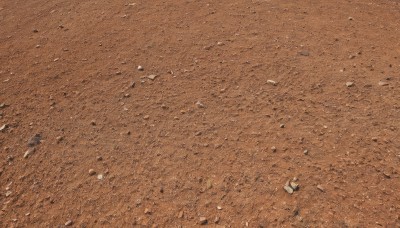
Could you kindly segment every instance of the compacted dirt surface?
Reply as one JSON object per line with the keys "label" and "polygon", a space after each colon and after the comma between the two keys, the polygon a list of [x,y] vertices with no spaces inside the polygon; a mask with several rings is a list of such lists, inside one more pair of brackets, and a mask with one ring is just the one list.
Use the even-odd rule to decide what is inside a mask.
{"label": "compacted dirt surface", "polygon": [[392,0],[356,1],[223,0],[217,1],[185,0],[166,1],[154,0],[121,1],[1,0],[0,8],[0,227],[185,227],[204,226],[227,227],[400,227],[400,2]]}

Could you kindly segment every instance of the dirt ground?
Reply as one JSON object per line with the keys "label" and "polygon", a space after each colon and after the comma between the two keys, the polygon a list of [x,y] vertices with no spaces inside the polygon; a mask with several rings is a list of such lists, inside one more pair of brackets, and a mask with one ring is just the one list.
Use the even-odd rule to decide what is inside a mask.
{"label": "dirt ground", "polygon": [[[156,0],[121,1],[117,0],[50,0],[1,0],[0,8],[0,227],[193,227],[202,225],[216,227],[400,227],[400,2],[392,0],[303,1],[275,0],[221,0],[217,1],[183,0],[166,1]],[[295,178],[299,188],[291,194],[284,190],[285,183]]]}

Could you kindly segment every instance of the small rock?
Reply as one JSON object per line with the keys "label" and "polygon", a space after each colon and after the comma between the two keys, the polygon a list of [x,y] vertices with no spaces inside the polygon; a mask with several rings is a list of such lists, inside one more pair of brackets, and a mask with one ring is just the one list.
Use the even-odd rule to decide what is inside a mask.
{"label": "small rock", "polygon": [[309,151],[307,149],[303,151],[304,155],[308,155]]}
{"label": "small rock", "polygon": [[62,136],[58,136],[56,139],[57,143],[59,143],[65,138]]}
{"label": "small rock", "polygon": [[219,223],[220,219],[218,216],[216,218],[215,216],[214,223]]}
{"label": "small rock", "polygon": [[33,29],[33,30],[34,33],[38,33],[39,32],[38,29]]}
{"label": "small rock", "polygon": [[293,192],[293,190],[290,186],[286,185],[284,186],[284,190],[290,194],[294,193]]}
{"label": "small rock", "polygon": [[139,65],[137,68],[139,71],[144,71],[144,67]]}
{"label": "small rock", "polygon": [[271,148],[272,152],[276,152],[276,150],[277,150],[275,146],[272,146]]}
{"label": "small rock", "polygon": [[147,208],[145,208],[144,213],[147,214],[151,214],[151,210]]}
{"label": "small rock", "polygon": [[321,192],[325,192],[325,189],[321,186],[323,185],[317,185],[317,189],[321,191]]}
{"label": "small rock", "polygon": [[390,84],[388,82],[380,81],[379,81],[378,85],[381,86],[387,86]]}
{"label": "small rock", "polygon": [[70,220],[68,220],[65,224],[65,226],[70,226],[74,223]]}
{"label": "small rock", "polygon": [[300,55],[305,56],[309,56],[309,51],[305,50],[303,50],[299,52]]}
{"label": "small rock", "polygon": [[143,119],[148,120],[149,119],[149,115],[145,115],[143,118]]}
{"label": "small rock", "polygon": [[123,73],[121,71],[117,71],[116,74],[117,75],[121,75]]}
{"label": "small rock", "polygon": [[348,20],[352,21],[353,19],[354,21],[353,17],[348,17]]}
{"label": "small rock", "polygon": [[153,80],[157,77],[159,76],[152,74],[154,75],[150,75],[146,77],[149,78],[151,80]]}
{"label": "small rock", "polygon": [[299,187],[299,186],[296,182],[292,181],[291,183],[290,181],[290,187],[295,191],[297,191]]}
{"label": "small rock", "polygon": [[0,128],[0,132],[2,132],[9,126],[6,124],[2,125]]}
{"label": "small rock", "polygon": [[222,207],[221,206],[217,206],[218,211],[219,210],[222,210]]}
{"label": "small rock", "polygon": [[103,175],[101,174],[100,173],[97,177],[98,180],[102,180],[103,179]]}
{"label": "small rock", "polygon": [[377,142],[378,140],[378,138],[376,137],[372,137],[372,141]]}
{"label": "small rock", "polygon": [[23,157],[26,158],[28,158],[31,154],[35,152],[35,148],[33,147],[30,148],[25,152]]}
{"label": "small rock", "polygon": [[101,156],[97,156],[96,159],[98,161],[102,161],[103,159]]}
{"label": "small rock", "polygon": [[205,108],[205,105],[203,104],[199,101],[197,101],[196,104],[197,107],[200,108]]}
{"label": "small rock", "polygon": [[1,103],[0,106],[0,108],[4,108],[8,106],[4,103]]}
{"label": "small rock", "polygon": [[135,86],[135,81],[132,81],[130,84],[130,88],[134,88]]}
{"label": "small rock", "polygon": [[272,80],[267,80],[267,83],[272,85],[275,86],[277,85],[277,82]]}
{"label": "small rock", "polygon": [[195,133],[195,136],[199,136],[203,133],[199,131]]}
{"label": "small rock", "polygon": [[346,82],[346,86],[349,87],[353,87],[354,86],[354,82]]}
{"label": "small rock", "polygon": [[6,197],[10,196],[12,193],[11,191],[7,191],[5,194]]}
{"label": "small rock", "polygon": [[96,125],[96,121],[95,120],[91,120],[90,124],[93,126],[95,126]]}
{"label": "small rock", "polygon": [[218,47],[219,46],[223,46],[225,44],[222,42],[217,42]]}
{"label": "small rock", "polygon": [[207,218],[205,217],[200,217],[199,222],[200,225],[206,225],[208,222]]}
{"label": "small rock", "polygon": [[286,126],[284,124],[280,124],[280,128],[284,128]]}
{"label": "small rock", "polygon": [[93,169],[89,169],[89,175],[92,176],[96,174],[96,171]]}
{"label": "small rock", "polygon": [[183,218],[184,214],[183,210],[182,212],[181,210],[178,215],[178,218]]}
{"label": "small rock", "polygon": [[35,136],[34,136],[28,140],[28,147],[33,147],[39,144],[40,144],[41,140],[41,138],[42,138],[40,134],[35,134]]}

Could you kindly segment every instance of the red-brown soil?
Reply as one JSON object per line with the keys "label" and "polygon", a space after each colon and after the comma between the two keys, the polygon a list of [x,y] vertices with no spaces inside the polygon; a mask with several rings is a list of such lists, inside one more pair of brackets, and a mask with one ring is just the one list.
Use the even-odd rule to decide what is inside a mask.
{"label": "red-brown soil", "polygon": [[[0,94],[1,112],[0,127],[7,125],[0,131],[0,227],[53,227],[69,225],[73,227],[180,227],[200,226],[200,217],[206,217],[209,226],[234,227],[290,227],[399,227],[400,221],[400,1],[386,0],[366,1],[362,0],[334,1],[223,0],[217,1],[182,0],[169,1],[153,0],[121,1],[1,0],[0,5]],[[289,195],[282,187],[293,177],[298,177],[299,190]],[[28,140],[37,134],[41,134],[41,143],[28,148]],[[30,148],[34,148],[25,159],[24,154]],[[278,85],[269,84],[267,80],[274,80]],[[148,75],[158,75],[153,81]],[[90,168],[97,174],[89,175]],[[143,65],[143,72],[136,68]]]}

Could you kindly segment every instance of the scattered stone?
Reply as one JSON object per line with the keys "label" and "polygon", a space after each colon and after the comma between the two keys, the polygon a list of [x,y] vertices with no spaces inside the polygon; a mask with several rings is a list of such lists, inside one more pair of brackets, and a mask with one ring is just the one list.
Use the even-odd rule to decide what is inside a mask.
{"label": "scattered stone", "polygon": [[309,56],[309,51],[305,50],[303,50],[299,52],[300,55],[305,56]]}
{"label": "scattered stone", "polygon": [[206,185],[207,189],[211,189],[213,186],[212,181],[210,178],[208,181],[207,179]]}
{"label": "scattered stone", "polygon": [[321,192],[325,192],[325,189],[321,186],[323,185],[317,185],[317,189],[321,191]]}
{"label": "scattered stone", "polygon": [[353,59],[357,56],[354,55],[349,55],[349,59]]}
{"label": "scattered stone", "polygon": [[6,197],[10,196],[12,193],[11,191],[7,191],[5,194]]}
{"label": "scattered stone", "polygon": [[286,185],[285,184],[284,189],[287,193],[292,194],[293,192],[293,190],[290,186]]}
{"label": "scattered stone", "polygon": [[59,143],[65,138],[62,136],[58,136],[56,139],[57,143]]}
{"label": "scattered stone", "polygon": [[353,19],[354,21],[353,17],[348,17],[348,20],[352,21]]}
{"label": "scattered stone", "polygon": [[147,78],[150,78],[148,79],[153,80],[157,77],[159,76],[157,75],[152,74],[152,75],[147,76]]}
{"label": "scattered stone", "polygon": [[93,126],[95,126],[96,125],[96,121],[95,120],[91,120],[90,124]]}
{"label": "scattered stone", "polygon": [[303,151],[304,155],[308,155],[309,151],[307,149]]}
{"label": "scattered stone", "polygon": [[70,226],[74,223],[70,220],[68,220],[65,224],[65,226]]}
{"label": "scattered stone", "polygon": [[6,124],[2,125],[0,128],[0,132],[3,132],[6,128],[7,130],[8,125]]}
{"label": "scattered stone", "polygon": [[280,128],[284,128],[286,126],[284,124],[280,124]]}
{"label": "scattered stone", "polygon": [[223,46],[225,44],[222,42],[217,42],[218,47],[219,46]]}
{"label": "scattered stone", "polygon": [[220,219],[218,216],[216,218],[215,216],[214,223],[219,223]]}
{"label": "scattered stone", "polygon": [[149,115],[145,115],[143,118],[146,120],[150,119],[149,118]]}
{"label": "scattered stone", "polygon": [[42,134],[35,134],[35,136],[34,136],[28,140],[28,147],[33,147],[39,144],[40,144],[42,136],[40,135]]}
{"label": "scattered stone", "polygon": [[151,214],[151,210],[147,208],[145,208],[144,213],[147,214]]}
{"label": "scattered stone", "polygon": [[102,161],[103,159],[101,156],[97,156],[96,159],[98,161]]}
{"label": "scattered stone", "polygon": [[205,105],[203,104],[199,101],[197,101],[196,104],[197,107],[200,108],[205,108]]}
{"label": "scattered stone", "polygon": [[376,137],[372,137],[372,141],[377,142],[378,140],[378,138]]}
{"label": "scattered stone", "polygon": [[33,29],[33,30],[34,33],[38,33],[39,32],[38,29]]}
{"label": "scattered stone", "polygon": [[35,148],[33,147],[30,148],[25,152],[23,157],[26,158],[27,158],[32,154],[35,152]]}
{"label": "scattered stone", "polygon": [[200,217],[199,222],[200,225],[206,225],[208,222],[207,218],[205,217]]}
{"label": "scattered stone", "polygon": [[390,179],[391,177],[390,173],[386,172],[383,172],[383,176],[384,174],[385,178]]}
{"label": "scattered stone", "polygon": [[121,75],[123,73],[121,71],[117,71],[116,74],[117,75]]}
{"label": "scattered stone", "polygon": [[218,211],[219,210],[222,210],[222,207],[221,206],[217,206]]}
{"label": "scattered stone", "polygon": [[139,65],[137,69],[140,71],[144,71],[144,67]]}
{"label": "scattered stone", "polygon": [[131,87],[129,88],[134,88],[135,86],[135,81],[132,81],[129,86]]}
{"label": "scattered stone", "polygon": [[203,133],[199,131],[195,133],[195,136],[199,136]]}
{"label": "scattered stone", "polygon": [[354,86],[354,82],[346,82],[346,86],[349,87],[353,87]]}
{"label": "scattered stone", "polygon": [[0,106],[0,108],[4,108],[8,106],[9,105],[4,104],[6,103],[1,103]]}
{"label": "scattered stone", "polygon": [[299,189],[299,185],[295,182],[294,181],[290,182],[290,187],[295,191],[297,191]]}
{"label": "scattered stone", "polygon": [[182,212],[181,210],[178,215],[178,218],[183,218],[184,214],[183,210]]}
{"label": "scattered stone", "polygon": [[271,148],[272,152],[276,152],[276,150],[277,150],[275,146],[272,146]]}
{"label": "scattered stone", "polygon": [[380,81],[379,81],[378,85],[381,86],[387,86],[390,84],[388,82]]}
{"label": "scattered stone", "polygon": [[267,80],[267,83],[272,85],[275,86],[277,85],[277,82],[272,80]]}
{"label": "scattered stone", "polygon": [[98,180],[102,180],[103,179],[103,175],[101,174],[100,173],[97,177]]}
{"label": "scattered stone", "polygon": [[89,169],[89,175],[92,176],[96,174],[96,171],[93,169]]}

